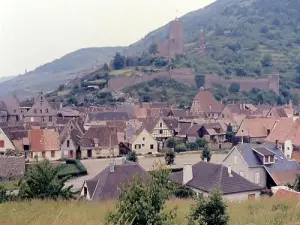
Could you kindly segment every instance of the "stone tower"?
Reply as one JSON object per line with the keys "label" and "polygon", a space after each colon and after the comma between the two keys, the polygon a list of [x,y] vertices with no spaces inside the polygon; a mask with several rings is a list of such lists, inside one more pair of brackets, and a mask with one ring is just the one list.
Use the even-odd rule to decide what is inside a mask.
{"label": "stone tower", "polygon": [[169,56],[172,57],[176,55],[176,54],[181,55],[184,53],[184,43],[183,30],[183,26],[182,22],[177,19],[174,19],[176,20],[170,22],[169,39]]}

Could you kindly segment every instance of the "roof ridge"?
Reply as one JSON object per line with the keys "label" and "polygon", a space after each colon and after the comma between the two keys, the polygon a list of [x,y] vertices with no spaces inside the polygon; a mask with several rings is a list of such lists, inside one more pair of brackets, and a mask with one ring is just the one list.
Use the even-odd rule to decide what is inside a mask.
{"label": "roof ridge", "polygon": [[[107,179],[108,175],[110,171],[108,169],[107,173],[104,174],[106,174],[105,177],[104,182],[103,182],[101,187],[99,197],[102,192],[103,188],[103,187]],[[100,179],[98,179],[97,184],[95,188],[92,196],[91,198],[92,200],[94,196],[99,184]],[[105,168],[106,170],[109,166]]]}

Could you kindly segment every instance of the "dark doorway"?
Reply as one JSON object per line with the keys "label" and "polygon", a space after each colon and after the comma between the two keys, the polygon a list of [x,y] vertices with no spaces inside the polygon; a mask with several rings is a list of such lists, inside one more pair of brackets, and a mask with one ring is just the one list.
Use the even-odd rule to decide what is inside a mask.
{"label": "dark doorway", "polygon": [[87,150],[87,156],[88,158],[92,158],[92,150]]}
{"label": "dark doorway", "polygon": [[82,154],[80,148],[78,148],[76,152],[76,159],[81,160]]}
{"label": "dark doorway", "polygon": [[73,151],[70,151],[70,155],[69,153],[71,159],[73,159],[74,155],[73,156]]}

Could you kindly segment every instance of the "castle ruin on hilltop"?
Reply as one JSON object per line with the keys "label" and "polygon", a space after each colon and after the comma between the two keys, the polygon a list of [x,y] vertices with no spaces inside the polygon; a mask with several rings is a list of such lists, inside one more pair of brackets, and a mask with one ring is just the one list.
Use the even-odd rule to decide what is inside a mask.
{"label": "castle ruin on hilltop", "polygon": [[183,25],[181,21],[179,21],[176,17],[176,19],[170,22],[169,27],[170,25],[169,32],[169,36],[168,40],[164,41],[161,41],[157,42],[158,48],[158,53],[155,55],[161,57],[170,58],[174,57],[176,55],[180,55],[184,54],[184,42],[183,29]]}

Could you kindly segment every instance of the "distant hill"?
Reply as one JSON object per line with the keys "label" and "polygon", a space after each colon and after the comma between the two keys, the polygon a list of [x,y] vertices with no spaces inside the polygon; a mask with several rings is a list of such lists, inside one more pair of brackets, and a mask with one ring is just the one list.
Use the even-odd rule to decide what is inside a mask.
{"label": "distant hill", "polygon": [[4,77],[0,77],[0,83],[7,81],[15,77],[13,76],[6,76]]}
{"label": "distant hill", "polygon": [[59,85],[67,83],[77,77],[81,77],[88,73],[89,73],[111,59],[117,51],[122,51],[123,47],[107,47],[103,48],[84,48],[68,54],[64,56],[49,63],[45,64],[26,74],[17,76],[5,81],[0,84],[0,98],[10,94],[13,90],[18,96],[23,99],[30,97],[35,96],[37,91],[41,91],[48,92],[56,89]]}

